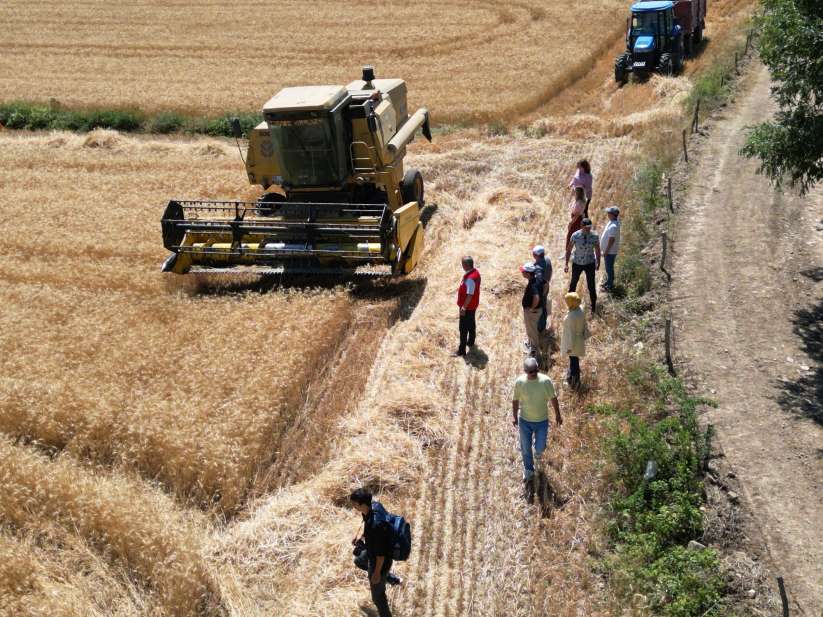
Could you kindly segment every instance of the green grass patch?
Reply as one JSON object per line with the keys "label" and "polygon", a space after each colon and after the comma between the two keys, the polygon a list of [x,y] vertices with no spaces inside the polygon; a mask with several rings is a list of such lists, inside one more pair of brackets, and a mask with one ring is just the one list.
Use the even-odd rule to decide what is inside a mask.
{"label": "green grass patch", "polygon": [[77,110],[63,108],[56,102],[46,105],[18,101],[0,104],[0,124],[10,129],[27,130],[65,130],[77,132],[87,132],[98,128],[109,129],[125,132],[135,132],[159,134],[182,133],[232,137],[230,121],[233,117],[239,119],[244,136],[248,136],[250,130],[263,119],[259,114],[244,113],[226,114],[216,117],[196,117],[168,111],[155,114],[146,114],[138,110],[120,109],[99,109]]}
{"label": "green grass patch", "polygon": [[628,372],[629,381],[643,393],[651,393],[648,418],[602,406],[601,413],[614,418],[607,448],[610,463],[607,481],[610,488],[607,529],[613,550],[602,562],[612,590],[624,603],[640,603],[653,614],[668,617],[710,617],[722,614],[724,586],[719,560],[715,551],[709,548],[693,550],[686,548],[690,540],[701,538],[702,530],[702,513],[700,509],[704,502],[701,474],[710,452],[711,435],[699,427],[696,408],[706,400],[690,396],[679,379],[669,376],[662,366],[637,366]]}
{"label": "green grass patch", "polygon": [[739,63],[744,56],[745,48],[745,40],[741,34],[736,37],[727,41],[722,50],[714,60],[710,67],[701,72],[694,81],[692,89],[684,103],[687,118],[691,119],[698,101],[700,101],[700,113],[701,117],[726,103],[734,93],[735,82],[739,74],[735,61],[736,55]]}

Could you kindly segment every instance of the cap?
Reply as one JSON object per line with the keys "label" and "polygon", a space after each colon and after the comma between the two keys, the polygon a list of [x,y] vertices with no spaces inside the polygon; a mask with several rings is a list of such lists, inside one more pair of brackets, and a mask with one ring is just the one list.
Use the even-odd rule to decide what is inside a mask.
{"label": "cap", "polygon": [[584,227],[588,226],[592,226],[592,222],[590,218],[583,218],[581,224]]}
{"label": "cap", "polygon": [[534,254],[539,255],[543,255],[545,254],[545,250],[543,246],[541,245],[537,245],[533,247],[532,252]]}
{"label": "cap", "polygon": [[523,367],[525,372],[530,373],[537,372],[539,367],[538,363],[536,359],[532,357],[529,357],[524,360]]}
{"label": "cap", "polygon": [[521,272],[533,273],[537,270],[536,269],[535,265],[531,263],[526,263],[519,267]]}
{"label": "cap", "polygon": [[619,208],[615,206],[611,206],[609,207],[604,209],[604,211],[610,214],[619,214],[620,212]]}

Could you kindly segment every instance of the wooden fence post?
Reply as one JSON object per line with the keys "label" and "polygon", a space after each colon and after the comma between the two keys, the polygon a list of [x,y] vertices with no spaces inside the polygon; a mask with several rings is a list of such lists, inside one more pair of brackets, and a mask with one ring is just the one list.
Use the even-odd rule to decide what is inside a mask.
{"label": "wooden fence post", "polygon": [[672,353],[672,322],[671,318],[667,318],[665,324],[665,350],[666,362],[669,373],[673,376],[677,375],[674,367]]}
{"label": "wooden fence post", "polygon": [[692,128],[691,132],[693,133],[698,131],[699,127],[699,118],[700,100],[698,97],[696,104],[692,122]]}
{"label": "wooden fence post", "polygon": [[785,588],[783,577],[777,577],[777,579],[782,605],[782,613],[783,617],[789,617],[789,605],[787,595]]}
{"label": "wooden fence post", "polygon": [[683,129],[682,134],[682,143],[684,159],[687,164],[688,162],[687,144],[686,139],[686,129]]}
{"label": "wooden fence post", "polygon": [[735,69],[735,73],[738,74],[738,52],[735,52],[735,65],[734,63]]}
{"label": "wooden fence post", "polygon": [[667,179],[667,195],[669,204],[669,208],[672,213],[674,212],[673,202],[672,181],[670,175]]}

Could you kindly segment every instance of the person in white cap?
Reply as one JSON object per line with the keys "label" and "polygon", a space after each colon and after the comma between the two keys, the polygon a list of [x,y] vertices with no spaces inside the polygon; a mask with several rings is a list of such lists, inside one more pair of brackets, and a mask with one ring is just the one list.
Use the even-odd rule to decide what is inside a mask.
{"label": "person in white cap", "polygon": [[553,382],[547,375],[539,373],[537,360],[528,357],[524,362],[524,374],[516,378],[512,400],[512,424],[519,429],[521,452],[524,470],[523,481],[531,480],[535,474],[535,461],[539,469],[541,459],[547,444],[550,423],[549,422],[548,407],[550,402],[554,410],[556,423],[559,427],[563,421]]}
{"label": "person in white cap", "polygon": [[528,352],[533,356],[539,355],[540,345],[540,334],[538,328],[538,323],[542,314],[542,282],[536,279],[537,267],[532,263],[525,263],[520,267],[520,271],[523,277],[527,282],[522,299],[522,304],[527,337],[528,339]]}
{"label": "person in white cap", "polygon": [[537,245],[532,249],[532,253],[534,260],[534,264],[537,268],[536,277],[539,279],[542,286],[543,310],[540,320],[538,324],[538,329],[541,333],[547,330],[551,332],[552,328],[551,321],[551,302],[549,296],[551,277],[552,279],[552,265],[550,260],[545,254],[545,248],[541,245]]}
{"label": "person in white cap", "polygon": [[619,250],[620,242],[620,223],[619,219],[620,209],[615,206],[611,206],[605,209],[609,220],[600,236],[600,246],[603,257],[606,273],[606,277],[602,284],[602,288],[608,292],[613,291],[614,285],[614,265]]}

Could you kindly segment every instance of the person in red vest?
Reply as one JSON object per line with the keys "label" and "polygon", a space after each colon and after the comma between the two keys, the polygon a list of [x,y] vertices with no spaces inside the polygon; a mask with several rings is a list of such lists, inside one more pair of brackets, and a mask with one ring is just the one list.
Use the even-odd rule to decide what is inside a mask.
{"label": "person in red vest", "polygon": [[458,292],[457,301],[459,308],[459,324],[460,342],[458,350],[452,355],[461,356],[465,355],[468,347],[473,347],[475,343],[476,331],[475,313],[479,304],[481,277],[479,272],[474,266],[474,262],[472,256],[464,256],[461,261],[464,272]]}

